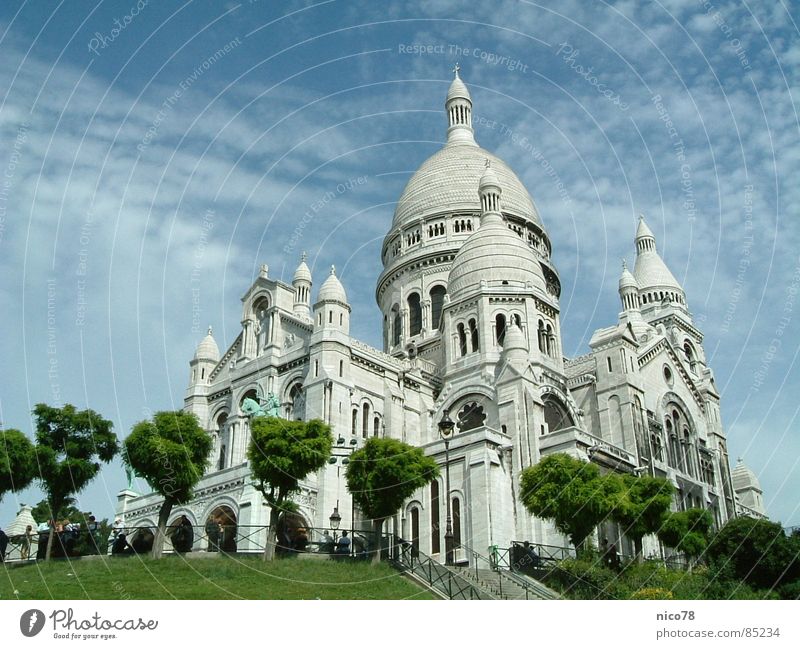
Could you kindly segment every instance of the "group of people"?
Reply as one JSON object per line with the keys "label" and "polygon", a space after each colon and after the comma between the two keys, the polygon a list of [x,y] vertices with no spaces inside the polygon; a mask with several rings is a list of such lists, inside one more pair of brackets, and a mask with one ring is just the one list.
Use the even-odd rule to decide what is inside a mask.
{"label": "group of people", "polygon": [[35,558],[42,561],[46,557],[50,534],[55,533],[50,556],[57,557],[64,557],[75,556],[79,554],[100,554],[105,552],[105,542],[100,537],[100,525],[94,516],[88,516],[84,527],[67,519],[57,521],[53,520],[39,524],[35,530],[32,524],[27,525],[23,534],[9,538],[5,532],[0,529],[0,560],[4,562],[9,544],[13,542],[19,546],[20,559],[24,561],[32,558],[34,542],[36,545]]}

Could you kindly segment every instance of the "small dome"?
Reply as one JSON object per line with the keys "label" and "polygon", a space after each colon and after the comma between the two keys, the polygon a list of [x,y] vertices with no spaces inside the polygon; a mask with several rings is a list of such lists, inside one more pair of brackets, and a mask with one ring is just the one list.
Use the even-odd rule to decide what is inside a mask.
{"label": "small dome", "polygon": [[293,277],[293,284],[300,281],[304,281],[310,283],[312,282],[312,276],[309,268],[306,263],[306,254],[304,251],[301,257],[301,261],[296,270]]}
{"label": "small dome", "polygon": [[503,191],[498,178],[491,166],[491,162],[487,157],[486,164],[486,168],[479,181],[479,190],[486,188],[492,187],[497,189],[499,193]]}
{"label": "small dome", "polygon": [[331,266],[330,274],[320,288],[318,296],[318,301],[332,301],[339,302],[343,304],[347,304],[347,300],[346,293],[342,284],[335,273],[335,267]]}
{"label": "small dome", "polygon": [[761,491],[760,483],[757,477],[752,470],[744,464],[743,460],[740,457],[731,475],[734,491],[753,489]]}
{"label": "small dome", "polygon": [[541,266],[534,253],[522,239],[510,229],[499,214],[493,213],[483,216],[480,228],[468,238],[454,258],[448,281],[448,292],[453,300],[461,293],[486,281],[494,285],[506,285],[524,289],[530,283],[545,291],[546,284]]}
{"label": "small dome", "polygon": [[212,329],[210,326],[207,334],[199,344],[194,355],[195,360],[201,360],[217,362],[219,361],[220,355],[218,346],[212,334]]}
{"label": "small dome", "polygon": [[626,262],[623,259],[623,268],[619,282],[619,289],[621,290],[625,288],[633,288],[638,290],[639,286],[635,278],[632,273],[628,270]]}
{"label": "small dome", "polygon": [[447,94],[446,103],[447,103],[454,99],[465,99],[471,102],[471,96],[465,84],[460,78],[458,74],[458,66],[456,66],[455,73],[455,77],[450,86]]}

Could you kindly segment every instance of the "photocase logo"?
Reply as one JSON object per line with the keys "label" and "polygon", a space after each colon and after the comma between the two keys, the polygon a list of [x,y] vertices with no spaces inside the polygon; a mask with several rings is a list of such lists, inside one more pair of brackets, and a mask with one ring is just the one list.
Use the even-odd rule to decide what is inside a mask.
{"label": "photocase logo", "polygon": [[30,609],[22,614],[20,621],[20,629],[22,634],[27,637],[34,637],[43,629],[45,622],[45,615],[41,610],[35,609]]}

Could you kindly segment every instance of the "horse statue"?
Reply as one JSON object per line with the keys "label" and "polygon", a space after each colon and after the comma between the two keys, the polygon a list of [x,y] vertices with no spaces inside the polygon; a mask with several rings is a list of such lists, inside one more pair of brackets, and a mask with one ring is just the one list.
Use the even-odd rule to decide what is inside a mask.
{"label": "horse statue", "polygon": [[280,403],[275,394],[269,392],[265,401],[260,404],[255,400],[249,397],[244,399],[241,407],[243,414],[251,418],[259,416],[276,417],[280,417]]}

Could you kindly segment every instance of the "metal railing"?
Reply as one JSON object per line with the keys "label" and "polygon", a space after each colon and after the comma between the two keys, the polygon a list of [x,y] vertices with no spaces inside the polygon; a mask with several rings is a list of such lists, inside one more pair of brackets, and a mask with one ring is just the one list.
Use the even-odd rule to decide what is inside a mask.
{"label": "metal railing", "polygon": [[[195,525],[167,526],[164,547],[164,554],[195,552],[219,552],[225,554],[256,554],[264,551],[268,536],[269,525],[239,525],[223,526],[216,530],[212,527]],[[288,557],[304,554],[330,555],[333,559],[367,559],[376,550],[372,530],[333,530],[305,527],[292,530],[278,537],[276,547],[276,557]],[[148,554],[152,549],[156,528],[149,526],[136,527],[124,526],[114,530],[109,541],[109,552],[113,554]],[[121,534],[125,534],[125,539],[114,546]],[[349,542],[341,541],[346,536]]]}
{"label": "metal railing", "polygon": [[432,559],[412,546],[409,542],[392,539],[390,543],[390,558],[395,565],[402,570],[410,573],[434,590],[450,600],[489,600],[494,599],[489,592],[483,590],[452,569]]}
{"label": "metal railing", "polygon": [[513,594],[514,588],[509,589],[509,584],[524,591],[526,600],[533,599],[553,599],[554,592],[518,573],[513,562],[500,560],[503,555],[507,560],[511,555],[510,549],[505,549],[501,552],[496,546],[492,546],[493,554],[488,558],[462,543],[459,547],[464,550],[469,559],[469,571],[475,570],[475,578],[480,581],[481,577],[480,572],[481,568],[491,570],[497,577],[497,585],[500,597],[503,598],[510,590]]}

